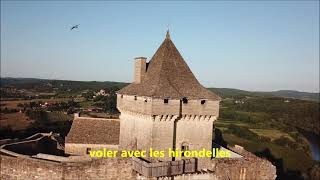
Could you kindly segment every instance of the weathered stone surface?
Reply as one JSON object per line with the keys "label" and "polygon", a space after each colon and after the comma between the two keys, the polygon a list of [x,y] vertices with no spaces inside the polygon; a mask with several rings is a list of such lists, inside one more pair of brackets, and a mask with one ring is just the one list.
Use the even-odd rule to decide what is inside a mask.
{"label": "weathered stone surface", "polygon": [[63,163],[40,160],[28,158],[19,158],[11,157],[0,155],[1,170],[0,179],[8,180],[15,179],[22,179],[20,180],[29,179],[135,179],[135,174],[132,170],[131,160],[127,159],[101,159],[83,163]]}
{"label": "weathered stone surface", "polygon": [[[132,170],[132,161],[129,159],[113,158],[93,160],[89,162],[69,163],[63,163],[40,160],[29,158],[18,158],[0,155],[0,164],[1,170],[0,179],[48,179],[48,177],[51,179],[125,179],[157,179],[155,178],[147,178],[138,174]],[[271,180],[276,178],[276,168],[269,161],[257,157],[251,153],[244,150],[232,149],[243,156],[245,158],[230,159],[226,158],[212,159],[207,165],[208,168],[197,172],[175,176],[175,179],[227,179],[236,179],[242,180],[246,179]],[[168,179],[168,177],[163,177],[159,179]]]}

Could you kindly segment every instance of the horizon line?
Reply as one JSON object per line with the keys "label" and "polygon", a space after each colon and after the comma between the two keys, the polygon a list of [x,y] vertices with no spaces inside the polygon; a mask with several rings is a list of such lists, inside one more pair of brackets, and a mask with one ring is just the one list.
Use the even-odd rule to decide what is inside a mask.
{"label": "horizon line", "polygon": [[[12,77],[8,76],[4,77],[0,76],[0,81],[3,78],[8,78],[25,79],[31,79],[48,80],[53,80],[70,81],[88,82],[107,82],[124,83],[131,84],[132,82],[113,81],[108,80],[104,81],[94,80],[80,80],[62,79],[56,79],[46,78],[28,77]],[[320,94],[320,91],[316,92],[304,91],[295,90],[291,89],[281,89],[268,91],[262,90],[254,91],[250,90],[246,90],[233,87],[205,87],[207,88],[211,88],[228,89],[234,89],[243,91],[252,92],[269,92],[286,91],[294,91],[304,93],[309,93]]]}

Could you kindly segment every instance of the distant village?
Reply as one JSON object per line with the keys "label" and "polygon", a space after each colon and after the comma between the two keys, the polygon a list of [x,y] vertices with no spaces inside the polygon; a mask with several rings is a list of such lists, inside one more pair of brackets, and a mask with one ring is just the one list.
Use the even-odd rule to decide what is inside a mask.
{"label": "distant village", "polygon": [[[18,89],[12,86],[7,87],[0,87],[2,101],[21,101],[16,104],[16,108],[11,106],[7,107],[4,103],[1,103],[1,112],[5,113],[16,112],[24,112],[30,109],[37,110],[42,110],[50,112],[55,111],[63,111],[67,114],[72,114],[75,112],[104,112],[104,110],[99,102],[104,100],[104,98],[108,98],[112,92],[108,91],[108,89],[101,89],[96,91],[87,89],[88,90],[83,90],[78,94],[65,97],[57,97],[57,92],[58,88],[53,88],[56,90],[52,92],[40,92],[35,90],[25,89]],[[90,106],[81,106],[81,102],[88,102],[89,100],[96,103],[90,103]],[[73,89],[67,89],[67,92],[71,92]],[[50,84],[47,85],[50,86]]]}

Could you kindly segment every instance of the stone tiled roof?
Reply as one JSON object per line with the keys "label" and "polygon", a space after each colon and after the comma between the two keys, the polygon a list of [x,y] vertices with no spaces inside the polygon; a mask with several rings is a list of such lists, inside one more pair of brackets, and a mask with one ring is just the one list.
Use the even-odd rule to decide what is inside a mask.
{"label": "stone tiled roof", "polygon": [[169,34],[168,32],[166,38],[163,42],[150,61],[148,67],[145,77],[141,83],[133,83],[125,87],[118,92],[118,94],[122,94],[144,96],[159,98],[181,99],[185,97],[189,99],[203,99],[220,100],[220,97],[208,90],[199,83],[195,77],[179,52],[170,38]]}
{"label": "stone tiled roof", "polygon": [[66,138],[66,143],[70,143],[91,144],[112,144],[114,145],[119,144],[120,122],[115,120],[108,120],[96,118],[77,118],[73,120],[73,122],[72,126],[68,135]]}

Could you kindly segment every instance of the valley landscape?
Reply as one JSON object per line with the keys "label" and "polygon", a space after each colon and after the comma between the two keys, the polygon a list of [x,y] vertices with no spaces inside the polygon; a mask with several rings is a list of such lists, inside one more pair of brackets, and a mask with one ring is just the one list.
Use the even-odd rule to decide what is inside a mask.
{"label": "valley landscape", "polygon": [[[215,141],[225,146],[241,145],[249,151],[272,162],[277,168],[277,177],[301,177],[306,176],[312,167],[316,165],[319,160],[319,144],[312,144],[304,132],[311,134],[315,137],[319,137],[320,132],[319,115],[319,93],[306,93],[291,91],[261,92],[252,92],[235,89],[219,88],[208,88],[223,98],[220,104],[220,117],[215,123]],[[0,134],[1,138],[25,138],[39,132],[51,132],[60,133],[63,137],[67,135],[72,123],[73,113],[80,112],[85,116],[92,117],[118,117],[119,113],[116,107],[116,91],[127,85],[127,83],[115,82],[96,82],[56,80],[24,78],[1,78],[1,123]]]}
{"label": "valley landscape", "polygon": [[40,179],[67,180],[81,179],[156,180],[199,180],[320,180],[320,105],[319,72],[319,1],[169,1],[5,1],[0,1],[1,23],[0,128],[0,179],[11,180]]}

